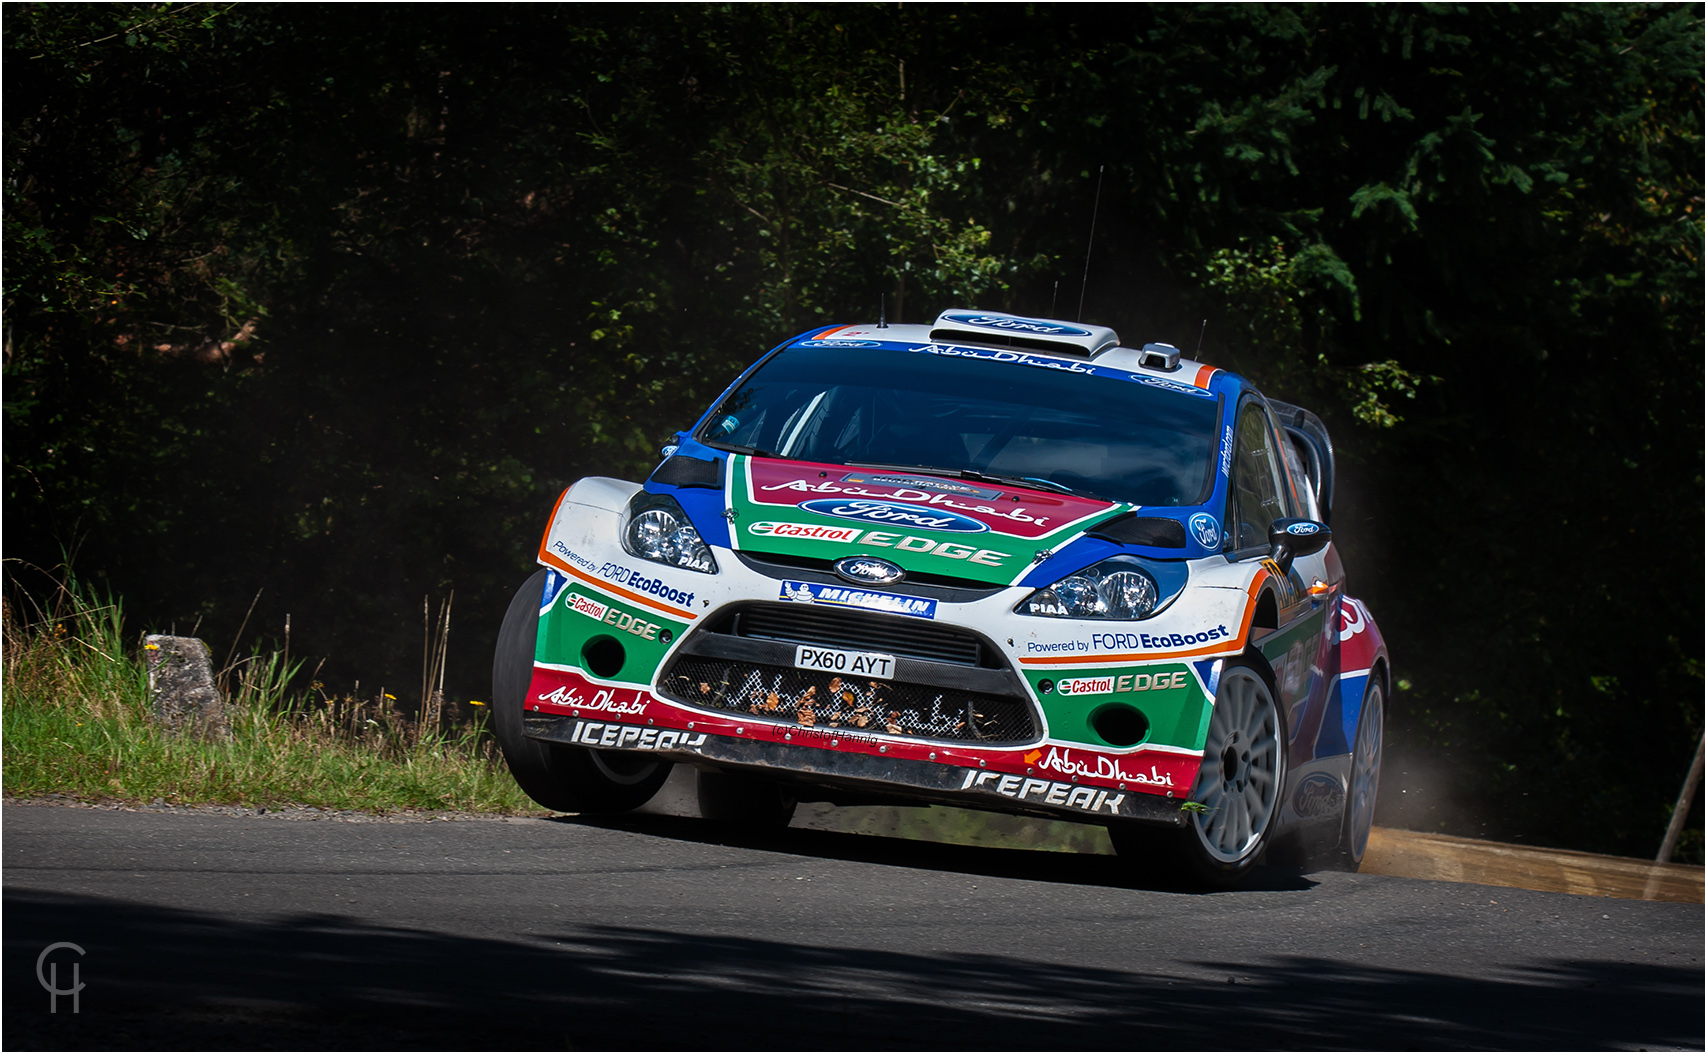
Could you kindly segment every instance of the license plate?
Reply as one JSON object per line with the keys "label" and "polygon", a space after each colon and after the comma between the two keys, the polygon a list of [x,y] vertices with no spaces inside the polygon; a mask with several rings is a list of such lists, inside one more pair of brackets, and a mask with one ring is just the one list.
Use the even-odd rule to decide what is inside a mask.
{"label": "license plate", "polygon": [[795,667],[884,680],[893,678],[895,670],[895,658],[886,654],[830,649],[801,645],[796,650]]}

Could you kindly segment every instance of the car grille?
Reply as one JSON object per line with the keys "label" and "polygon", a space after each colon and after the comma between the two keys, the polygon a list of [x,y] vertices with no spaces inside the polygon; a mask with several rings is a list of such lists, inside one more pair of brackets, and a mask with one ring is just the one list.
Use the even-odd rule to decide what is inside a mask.
{"label": "car grille", "polygon": [[1036,737],[1030,707],[1020,700],[932,686],[841,677],[827,672],[766,664],[687,655],[673,664],[660,682],[661,692],[675,700],[712,710],[755,715],[761,718],[808,727],[833,728],[944,740],[1020,744]]}
{"label": "car grille", "polygon": [[[974,632],[917,618],[818,608],[807,604],[745,604],[718,613],[686,639],[659,679],[659,692],[686,705],[803,726],[996,744],[1017,744],[1035,740],[1040,732],[1035,707],[1020,681],[993,645]],[[796,646],[801,645],[895,655],[894,677],[883,681],[793,666]]]}
{"label": "car grille", "polygon": [[906,656],[923,660],[993,668],[1002,665],[997,655],[974,633],[920,619],[869,614],[862,612],[827,610],[803,604],[755,605],[741,610],[720,621],[718,628],[735,636]]}

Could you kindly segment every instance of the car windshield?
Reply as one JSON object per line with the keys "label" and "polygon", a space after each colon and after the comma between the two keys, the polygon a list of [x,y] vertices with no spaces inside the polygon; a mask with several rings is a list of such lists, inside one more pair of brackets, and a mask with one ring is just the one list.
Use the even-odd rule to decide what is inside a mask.
{"label": "car windshield", "polygon": [[1213,453],[1219,398],[1168,382],[1139,382],[1132,374],[1027,355],[1033,365],[987,359],[969,348],[965,355],[927,353],[908,349],[793,346],[774,355],[717,408],[697,437],[718,448],[829,464],[926,469],[954,475],[974,473],[1107,499],[1153,506],[1196,505],[1206,500],[1213,481]]}

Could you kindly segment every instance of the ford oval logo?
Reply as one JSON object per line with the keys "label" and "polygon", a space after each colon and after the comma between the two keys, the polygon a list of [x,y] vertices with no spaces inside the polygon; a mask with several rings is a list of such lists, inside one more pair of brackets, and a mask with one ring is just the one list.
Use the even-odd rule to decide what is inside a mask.
{"label": "ford oval logo", "polygon": [[1021,317],[975,313],[947,313],[943,317],[955,323],[976,327],[1044,335],[1085,337],[1091,335],[1088,330],[1064,324],[1051,320],[1035,320]]}
{"label": "ford oval logo", "polygon": [[1306,777],[1294,791],[1293,808],[1300,817],[1311,818],[1332,816],[1340,812],[1343,806],[1345,792],[1338,781],[1325,773],[1316,772]]}
{"label": "ford oval logo", "polygon": [[1189,524],[1191,531],[1200,545],[1206,549],[1215,549],[1220,543],[1221,539],[1220,528],[1214,517],[1206,513],[1200,513],[1191,517]]}
{"label": "ford oval logo", "polygon": [[987,525],[977,520],[944,509],[877,500],[830,498],[801,503],[798,508],[818,514],[909,528],[917,528],[956,533],[980,533],[990,530]]}
{"label": "ford oval logo", "polygon": [[1320,528],[1316,523],[1310,522],[1292,523],[1286,527],[1287,533],[1296,536],[1305,536],[1312,535],[1319,532]]}
{"label": "ford oval logo", "polygon": [[867,556],[851,556],[836,561],[832,567],[840,577],[855,583],[873,585],[889,585],[901,581],[905,575],[904,569],[895,564],[882,558]]}

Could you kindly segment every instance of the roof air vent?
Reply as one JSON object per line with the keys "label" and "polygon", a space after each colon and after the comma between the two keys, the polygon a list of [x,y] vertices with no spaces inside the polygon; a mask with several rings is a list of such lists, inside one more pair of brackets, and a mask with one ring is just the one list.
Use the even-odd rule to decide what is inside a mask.
{"label": "roof air vent", "polygon": [[1142,350],[1140,360],[1141,367],[1162,372],[1171,372],[1178,369],[1181,353],[1177,347],[1163,343],[1147,343]]}
{"label": "roof air vent", "polygon": [[929,337],[935,342],[1032,349],[1049,353],[1090,357],[1119,344],[1119,337],[1110,328],[990,312],[953,310],[942,313],[935,321]]}

